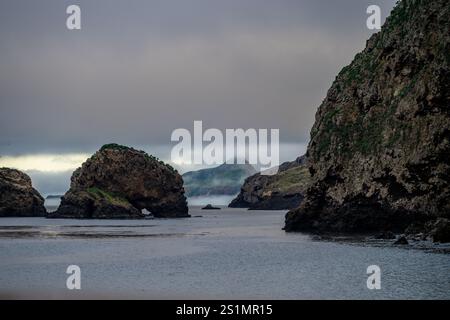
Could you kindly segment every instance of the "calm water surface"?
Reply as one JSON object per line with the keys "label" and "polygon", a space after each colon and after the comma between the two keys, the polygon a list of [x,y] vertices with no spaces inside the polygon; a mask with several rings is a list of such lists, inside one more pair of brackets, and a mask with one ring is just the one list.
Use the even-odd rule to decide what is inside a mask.
{"label": "calm water surface", "polygon": [[[219,211],[203,211],[198,208],[190,208],[193,218],[172,220],[166,219],[121,221],[117,220],[49,220],[42,218],[0,218],[0,293],[2,297],[23,298],[34,297],[51,298],[110,297],[117,298],[242,299],[310,299],[314,298],[339,299],[380,299],[393,298],[424,299],[429,298],[450,299],[450,255],[415,249],[398,248],[387,243],[376,246],[359,243],[343,243],[312,240],[309,236],[300,234],[286,234],[282,229],[285,211],[251,211],[225,208]],[[70,291],[66,289],[66,267],[73,264],[80,266],[82,291]],[[379,265],[382,271],[382,290],[368,291],[366,270],[369,265]]]}

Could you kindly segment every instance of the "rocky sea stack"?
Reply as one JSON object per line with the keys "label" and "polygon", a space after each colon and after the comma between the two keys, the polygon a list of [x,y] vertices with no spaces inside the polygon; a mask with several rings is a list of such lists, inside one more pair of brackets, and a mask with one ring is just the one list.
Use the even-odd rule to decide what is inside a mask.
{"label": "rocky sea stack", "polygon": [[176,170],[144,152],[116,144],[110,144],[104,146],[89,159],[78,169],[72,174],[70,190],[65,194],[57,211],[48,216],[52,218],[83,218],[106,219],[132,219],[145,217],[141,210],[146,209],[155,217],[188,217],[188,209],[183,187],[183,180]]}
{"label": "rocky sea stack", "polygon": [[0,168],[0,217],[41,217],[46,215],[46,210],[44,206],[44,199],[32,186],[32,181],[28,175],[18,170],[6,168]]}
{"label": "rocky sea stack", "polygon": [[364,51],[358,54],[350,65],[344,68],[337,77],[317,113],[308,148],[309,167],[313,181],[300,208],[289,212],[286,217],[286,231],[370,232],[387,230],[410,233],[428,232],[437,241],[448,239],[450,212],[450,3],[446,0],[403,0],[396,6],[380,32],[370,38]]}
{"label": "rocky sea stack", "polygon": [[301,203],[304,197],[310,179],[310,175],[305,163],[305,157],[298,157],[295,161],[283,163],[279,168],[278,174],[272,175],[262,175],[258,173],[246,179],[238,195],[229,205],[229,207],[236,208],[248,208],[252,210],[279,210],[292,209],[298,207]]}

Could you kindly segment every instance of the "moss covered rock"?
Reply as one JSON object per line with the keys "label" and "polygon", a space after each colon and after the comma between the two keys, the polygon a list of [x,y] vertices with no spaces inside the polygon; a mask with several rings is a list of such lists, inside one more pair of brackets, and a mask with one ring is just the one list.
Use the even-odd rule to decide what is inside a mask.
{"label": "moss covered rock", "polygon": [[70,190],[65,194],[57,211],[49,216],[53,218],[137,218],[145,217],[141,210],[145,209],[156,217],[188,217],[188,209],[183,187],[183,181],[180,175],[172,168],[154,157],[135,149],[115,144],[109,144],[104,146],[89,159],[78,169],[72,174]]}
{"label": "moss covered rock", "polygon": [[246,179],[238,195],[229,205],[229,207],[240,208],[248,208],[254,210],[280,210],[291,209],[299,206],[302,201],[310,179],[310,175],[305,163],[305,157],[300,157],[294,161],[285,163],[281,165],[277,174],[273,175],[262,175],[258,173]]}
{"label": "moss covered rock", "polygon": [[450,3],[446,0],[403,0],[396,6],[380,32],[370,38],[364,51],[358,54],[352,63],[341,71],[329,90],[327,96],[318,110],[313,128],[307,154],[313,182],[301,207],[288,213],[286,220],[286,230],[304,230],[350,232],[393,230],[403,230],[412,224],[423,225],[440,217],[450,218],[450,160]]}

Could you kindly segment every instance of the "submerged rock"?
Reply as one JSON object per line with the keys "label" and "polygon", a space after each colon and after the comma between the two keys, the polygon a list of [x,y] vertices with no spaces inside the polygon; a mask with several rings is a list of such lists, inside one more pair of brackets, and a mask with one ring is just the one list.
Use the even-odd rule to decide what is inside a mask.
{"label": "submerged rock", "polygon": [[[420,226],[422,232],[426,223],[441,218],[450,218],[450,108],[450,5],[448,0],[403,0],[396,6],[380,32],[370,38],[364,51],[358,54],[350,65],[344,68],[337,77],[317,113],[307,153],[313,181],[300,208],[287,213],[285,230],[292,231],[377,232],[388,230],[400,233],[412,224]],[[448,239],[445,235],[436,238]],[[449,230],[444,228],[444,235]]]}
{"label": "submerged rock", "polygon": [[176,170],[144,152],[127,147],[114,144],[104,146],[89,159],[78,169],[72,174],[70,190],[63,197],[60,205],[56,212],[48,216],[54,218],[85,218],[108,219],[132,219],[145,217],[141,210],[146,209],[155,217],[189,217],[186,199],[184,195],[183,180]]}
{"label": "submerged rock", "polygon": [[212,206],[213,205],[210,204],[206,205],[206,206],[201,209],[203,210],[221,210],[221,208]]}
{"label": "submerged rock", "polygon": [[32,181],[28,175],[18,170],[6,168],[0,168],[0,217],[40,217],[46,215],[46,210],[44,206],[44,200],[37,190],[32,187]]}
{"label": "submerged rock", "polygon": [[254,210],[279,210],[292,209],[298,207],[301,203],[304,197],[304,193],[309,182],[310,175],[305,164],[305,157],[300,157],[294,161],[285,163],[281,165],[277,174],[273,175],[262,175],[258,173],[246,179],[238,195],[229,205],[229,207],[236,208],[248,208]]}

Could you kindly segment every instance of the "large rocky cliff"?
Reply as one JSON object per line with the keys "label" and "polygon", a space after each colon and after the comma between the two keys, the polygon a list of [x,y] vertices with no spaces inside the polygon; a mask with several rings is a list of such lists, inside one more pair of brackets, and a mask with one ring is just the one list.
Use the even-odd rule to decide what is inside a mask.
{"label": "large rocky cliff", "polygon": [[246,179],[238,195],[229,205],[229,207],[238,208],[248,208],[254,210],[279,210],[292,209],[298,207],[302,202],[310,177],[308,170],[305,164],[305,157],[298,157],[295,161],[283,163],[279,168],[278,174],[272,175],[262,175],[258,173]]}
{"label": "large rocky cliff", "polygon": [[431,230],[437,225],[448,226],[450,212],[450,2],[446,0],[403,0],[396,6],[380,32],[370,38],[364,51],[357,55],[352,63],[341,71],[329,90],[327,96],[317,111],[307,154],[313,182],[301,207],[288,213],[286,217],[286,230],[362,232],[384,230],[417,232]]}
{"label": "large rocky cliff", "polygon": [[0,217],[38,217],[46,215],[46,210],[44,206],[44,200],[37,190],[32,187],[32,181],[28,175],[18,170],[7,168],[0,168]]}
{"label": "large rocky cliff", "polygon": [[67,218],[128,219],[144,217],[142,210],[146,208],[154,217],[188,217],[188,209],[183,187],[183,181],[180,175],[171,167],[142,151],[114,144],[104,146],[89,159],[78,169],[72,174],[70,190],[65,194],[57,211],[49,215],[50,218]]}

